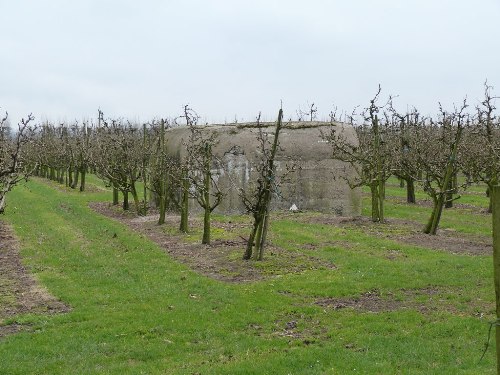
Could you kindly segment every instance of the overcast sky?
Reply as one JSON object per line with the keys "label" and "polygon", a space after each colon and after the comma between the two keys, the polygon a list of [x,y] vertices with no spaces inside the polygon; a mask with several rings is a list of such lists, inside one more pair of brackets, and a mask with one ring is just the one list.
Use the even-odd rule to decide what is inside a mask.
{"label": "overcast sky", "polygon": [[383,96],[399,95],[396,102],[403,110],[409,105],[418,107],[425,113],[436,113],[438,100],[447,106],[461,101],[466,94],[473,106],[481,97],[485,79],[500,91],[500,0],[307,0],[246,0],[134,0],[0,0],[0,43],[1,47],[0,106],[2,111],[8,110],[13,124],[31,112],[39,119],[68,120],[96,117],[98,107],[108,116],[117,116],[146,121],[154,117],[171,117],[180,114],[183,104],[189,104],[208,122],[251,121],[261,110],[266,120],[274,120],[282,99],[286,117],[294,116],[297,109],[313,102],[317,104],[320,118],[326,118],[334,105],[350,112],[355,105],[366,106],[381,83]]}

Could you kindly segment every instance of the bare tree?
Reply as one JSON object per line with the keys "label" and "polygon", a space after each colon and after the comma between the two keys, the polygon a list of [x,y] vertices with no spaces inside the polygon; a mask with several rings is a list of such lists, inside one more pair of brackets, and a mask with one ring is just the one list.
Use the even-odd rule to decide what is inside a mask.
{"label": "bare tree", "polygon": [[451,194],[455,194],[470,183],[470,178],[461,184],[451,185],[454,176],[462,169],[460,156],[464,130],[468,126],[469,116],[465,111],[467,107],[465,99],[460,108],[456,108],[450,113],[445,111],[440,104],[440,112],[437,122],[430,119],[421,119],[416,126],[412,128],[412,132],[409,138],[409,148],[412,154],[422,172],[422,178],[418,180],[425,192],[433,199],[433,211],[423,233],[436,234],[445,203],[451,199],[458,199],[458,197],[450,198]]}
{"label": "bare tree", "polygon": [[[184,233],[188,233],[189,215],[189,200],[191,187],[189,178],[191,161],[190,159],[191,155],[188,151],[185,160],[179,160],[178,176],[180,181],[180,198],[179,205],[181,216],[179,230]],[[173,121],[177,124],[179,119],[184,119],[186,127],[191,128],[197,125],[199,118],[197,113],[186,104],[183,109],[183,115],[182,115]],[[190,141],[186,142],[190,144]]]}
{"label": "bare tree", "polygon": [[[391,175],[394,168],[393,161],[394,145],[396,136],[390,118],[384,114],[380,120],[379,112],[392,103],[392,96],[385,105],[381,106],[377,104],[381,90],[380,85],[377,92],[370,102],[370,106],[363,112],[364,122],[359,125],[354,123],[354,113],[349,118],[356,131],[358,141],[354,140],[345,133],[344,129],[332,121],[332,126],[329,134],[323,134],[323,138],[332,145],[332,158],[348,163],[357,173],[356,179],[346,179],[351,188],[363,186],[368,186],[371,192],[372,222],[384,222],[385,182]],[[335,120],[335,112],[330,115]]]}
{"label": "bare tree", "polygon": [[496,109],[494,101],[498,98],[493,96],[491,92],[493,88],[484,82],[484,98],[480,105],[476,106],[477,118],[464,135],[464,150],[461,154],[464,166],[464,173],[476,182],[484,182],[487,186],[487,194],[490,198],[488,212],[492,213],[492,202],[490,192],[493,187],[499,183],[500,171],[500,120],[495,112]]}
{"label": "bare tree", "polygon": [[74,190],[78,185],[78,176],[80,176],[80,180],[79,191],[85,191],[87,168],[88,170],[90,159],[90,134],[92,130],[92,126],[88,121],[84,121],[80,127],[77,122],[71,129],[72,130],[73,146],[74,168],[74,177],[71,186]]}
{"label": "bare tree", "polygon": [[92,142],[92,159],[97,175],[107,182],[111,186],[121,191],[124,198],[123,205],[123,209],[128,210],[129,206],[128,198],[131,193],[137,213],[141,215],[144,214],[141,206],[137,189],[137,183],[141,177],[142,168],[146,151],[143,147],[139,129],[133,124],[129,122],[123,124],[122,120],[111,119],[111,120],[102,121],[101,126],[96,129],[94,142]]}
{"label": "bare tree", "polygon": [[27,144],[33,140],[34,127],[30,125],[35,118],[30,114],[26,119],[23,119],[19,122],[17,131],[14,135],[10,135],[6,128],[8,116],[7,112],[4,117],[0,120],[0,213],[4,213],[6,205],[6,196],[8,192],[22,180],[26,180],[33,171],[33,169],[28,167],[27,158],[25,153]]}
{"label": "bare tree", "polygon": [[169,169],[171,165],[169,157],[167,153],[165,137],[165,132],[169,125],[168,120],[162,119],[158,122],[152,121],[151,128],[153,132],[157,133],[154,137],[153,151],[149,165],[147,184],[147,188],[154,193],[159,209],[159,217],[158,224],[161,225],[165,223],[167,205],[168,207],[169,188],[168,181]]}
{"label": "bare tree", "polygon": [[307,106],[307,110],[302,110],[300,107],[296,112],[298,120],[299,121],[306,121],[306,119],[311,122],[317,119],[317,111],[318,111],[317,107],[315,103],[309,104],[308,102]]}
{"label": "bare tree", "polygon": [[411,112],[401,115],[391,106],[392,121],[395,122],[394,127],[400,139],[399,148],[394,144],[395,150],[393,154],[393,161],[394,167],[393,174],[399,178],[404,183],[401,185],[406,185],[407,199],[407,203],[413,204],[416,202],[415,195],[415,183],[420,173],[419,165],[410,148],[411,144],[410,139],[421,117],[418,111],[414,108]]}
{"label": "bare tree", "polygon": [[266,243],[267,231],[269,223],[269,213],[272,195],[279,192],[279,186],[275,160],[277,152],[280,149],[279,144],[279,135],[282,127],[283,115],[283,111],[281,108],[278,113],[278,117],[272,137],[272,141],[269,139],[271,134],[264,132],[260,122],[260,113],[257,120],[259,151],[260,159],[253,167],[257,175],[255,182],[250,189],[246,190],[243,188],[239,188],[239,194],[246,209],[253,217],[253,222],[252,229],[247,244],[243,259],[249,259],[262,260]]}
{"label": "bare tree", "polygon": [[222,168],[222,163],[213,151],[218,142],[216,133],[212,132],[208,129],[202,129],[196,125],[199,117],[187,104],[184,108],[184,115],[182,116],[185,120],[189,130],[189,138],[184,144],[186,152],[186,157],[181,168],[182,178],[183,182],[181,191],[183,196],[181,210],[184,214],[186,218],[184,223],[187,227],[187,208],[185,207],[187,199],[186,195],[194,199],[203,208],[204,214],[204,224],[202,244],[210,244],[211,236],[211,225],[210,220],[212,211],[220,204],[224,194],[217,183],[218,177],[218,173]]}
{"label": "bare tree", "polygon": [[217,173],[222,168],[222,164],[218,158],[214,155],[213,150],[217,143],[217,138],[215,133],[211,133],[206,136],[197,128],[191,125],[190,130],[191,134],[186,147],[189,161],[187,177],[191,188],[188,190],[191,197],[195,199],[204,211],[204,224],[202,244],[210,244],[210,217],[212,212],[220,203],[224,195],[217,183],[218,176]]}

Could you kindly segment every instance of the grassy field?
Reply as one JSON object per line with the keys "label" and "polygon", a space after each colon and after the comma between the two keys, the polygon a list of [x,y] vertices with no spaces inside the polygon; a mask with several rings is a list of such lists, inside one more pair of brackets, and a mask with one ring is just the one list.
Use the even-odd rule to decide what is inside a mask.
{"label": "grassy field", "polygon": [[[288,252],[303,254],[331,267],[312,267],[289,273],[286,263],[281,272],[253,282],[230,283],[203,276],[171,257],[155,243],[121,223],[98,214],[88,207],[88,202],[109,200],[110,194],[91,178],[92,192],[78,193],[37,180],[15,189],[9,196],[7,214],[1,219],[13,226],[20,241],[24,264],[53,295],[71,308],[70,312],[59,314],[27,314],[0,319],[0,325],[22,324],[27,330],[0,338],[0,374],[495,374],[494,342],[483,359],[479,362],[494,313],[494,296],[491,254],[471,254],[435,249],[401,240],[410,230],[405,221],[424,224],[431,210],[425,203],[412,207],[404,203],[404,191],[392,180],[387,191],[387,215],[391,224],[330,224],[323,215],[308,213],[280,215],[272,224],[270,237],[273,245]],[[464,204],[444,212],[442,228],[460,238],[487,241],[491,233],[491,217],[481,210],[488,204],[482,187],[476,187],[456,203]],[[215,238],[227,236],[223,231],[215,231]],[[246,218],[238,217],[231,220],[245,222]],[[230,220],[218,215],[217,220]]]}

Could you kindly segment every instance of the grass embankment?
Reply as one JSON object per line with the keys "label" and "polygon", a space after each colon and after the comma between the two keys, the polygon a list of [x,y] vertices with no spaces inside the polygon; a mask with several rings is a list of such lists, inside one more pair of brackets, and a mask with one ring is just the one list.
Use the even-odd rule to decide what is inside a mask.
{"label": "grass embankment", "polygon": [[[87,205],[89,201],[106,200],[110,194],[106,192],[82,193],[55,189],[38,180],[15,189],[10,196],[6,221],[12,224],[20,240],[25,264],[47,289],[71,308],[69,313],[54,315],[22,315],[4,320],[1,324],[24,323],[30,330],[0,338],[0,373],[5,374],[331,374],[487,374],[495,371],[493,342],[484,360],[478,364],[494,308],[491,255],[463,255],[406,244],[397,240],[397,235],[405,232],[405,227],[381,225],[368,231],[362,227],[329,225],[309,214],[288,215],[272,223],[271,238],[274,244],[292,252],[301,252],[335,264],[337,269],[321,268],[295,273],[287,273],[264,280],[237,284],[216,281],[198,274],[172,259],[160,247],[119,223],[93,212]],[[473,208],[457,208],[445,211],[442,227],[452,228],[462,235],[483,236],[490,233],[490,217]],[[387,216],[424,222],[431,210],[424,206],[411,207],[401,202],[402,190],[395,186],[388,189],[387,212]],[[378,306],[361,306],[365,299]],[[486,198],[473,196],[486,206]]]}

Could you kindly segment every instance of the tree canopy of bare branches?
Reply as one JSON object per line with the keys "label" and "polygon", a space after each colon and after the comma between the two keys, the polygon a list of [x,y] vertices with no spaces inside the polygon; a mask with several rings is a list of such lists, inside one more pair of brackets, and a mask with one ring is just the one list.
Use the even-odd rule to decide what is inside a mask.
{"label": "tree canopy of bare branches", "polygon": [[33,138],[34,127],[31,125],[35,118],[30,114],[26,119],[22,119],[18,124],[17,133],[11,134],[6,128],[8,116],[7,112],[4,117],[0,120],[0,213],[4,213],[6,205],[6,196],[9,191],[21,181],[27,179],[33,170],[29,164],[26,151],[28,143],[32,142]]}

